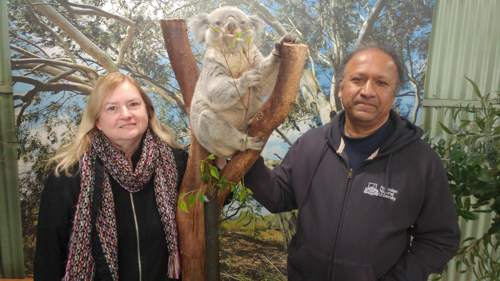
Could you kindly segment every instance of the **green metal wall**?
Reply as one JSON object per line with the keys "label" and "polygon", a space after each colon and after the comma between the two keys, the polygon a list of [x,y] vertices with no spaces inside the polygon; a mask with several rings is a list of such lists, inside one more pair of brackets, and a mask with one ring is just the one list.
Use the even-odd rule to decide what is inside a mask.
{"label": "green metal wall", "polygon": [[[422,113],[420,126],[433,138],[439,137],[442,132],[438,122],[451,126],[451,114],[445,111],[459,104],[477,103],[477,99],[465,77],[466,76],[477,83],[482,93],[489,93],[500,89],[500,0],[436,0],[434,11],[429,52]],[[492,214],[485,215],[481,214],[479,220],[474,222],[466,222],[461,219],[460,223],[462,234],[462,239],[473,236],[480,237],[488,228],[492,219]],[[476,280],[472,274],[460,274],[454,271],[455,266],[454,259],[448,264],[449,270],[442,280]]]}
{"label": "green metal wall", "polygon": [[16,139],[17,139],[15,127],[10,55],[8,28],[8,24],[7,1],[0,0],[0,254],[0,278],[24,278],[24,265],[21,221],[20,200],[16,147]]}

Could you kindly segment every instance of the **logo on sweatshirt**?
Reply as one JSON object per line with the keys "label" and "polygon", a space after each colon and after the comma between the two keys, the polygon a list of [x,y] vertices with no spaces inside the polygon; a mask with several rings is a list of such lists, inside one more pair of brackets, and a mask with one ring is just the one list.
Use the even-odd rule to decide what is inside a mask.
{"label": "logo on sweatshirt", "polygon": [[369,182],[367,187],[365,187],[364,192],[364,193],[369,195],[376,196],[388,199],[394,201],[396,200],[396,197],[395,197],[398,192],[397,190],[391,188],[387,188],[382,185],[378,188],[378,184],[370,182]]}

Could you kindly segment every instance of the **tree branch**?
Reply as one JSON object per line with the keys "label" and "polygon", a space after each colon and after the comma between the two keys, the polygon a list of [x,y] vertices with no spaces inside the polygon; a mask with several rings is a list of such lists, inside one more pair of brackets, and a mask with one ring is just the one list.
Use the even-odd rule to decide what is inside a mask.
{"label": "tree branch", "polygon": [[378,17],[378,16],[384,7],[387,1],[388,0],[377,0],[370,12],[367,16],[366,21],[364,22],[357,39],[355,46],[359,46],[359,45],[370,32],[372,31],[374,23],[375,23]]}
{"label": "tree branch", "polygon": [[27,11],[29,15],[33,18],[36,23],[52,35],[59,43],[64,49],[66,53],[71,59],[71,60],[75,65],[76,61],[74,56],[70,50],[69,49],[67,45],[57,33],[55,32],[48,26],[39,19],[38,18],[29,7]]}
{"label": "tree branch", "polygon": [[97,79],[98,75],[96,71],[92,68],[87,66],[76,64],[72,64],[67,62],[56,60],[37,58],[28,58],[26,59],[13,59],[12,58],[11,63],[16,65],[21,64],[25,64],[38,63],[46,65],[51,65],[62,66],[66,67],[70,69],[74,69],[80,71],[85,74],[92,78]]}
{"label": "tree branch", "polygon": [[[79,45],[84,50],[91,56],[99,62],[109,73],[113,72],[117,72],[119,70],[116,64],[112,61],[110,57],[91,41],[80,31],[76,28],[67,20],[49,5],[34,5],[46,17],[55,24]],[[33,4],[48,4],[43,0],[27,0]],[[96,80],[97,76],[92,78],[91,76],[92,80]]]}
{"label": "tree branch", "polygon": [[[50,57],[41,47],[34,43],[26,39],[20,37],[15,33],[11,31],[9,33],[13,38],[17,38],[17,39],[27,43],[41,51],[48,59]],[[13,46],[19,49],[21,50],[23,49],[14,46],[15,45],[10,45],[12,50]],[[30,52],[24,51],[28,53],[29,53],[34,56],[38,56]],[[29,56],[31,55],[27,55],[25,56]]]}

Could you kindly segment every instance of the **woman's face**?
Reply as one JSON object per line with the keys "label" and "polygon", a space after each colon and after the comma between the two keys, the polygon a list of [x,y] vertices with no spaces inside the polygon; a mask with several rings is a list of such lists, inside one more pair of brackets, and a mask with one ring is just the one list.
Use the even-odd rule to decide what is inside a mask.
{"label": "woman's face", "polygon": [[103,132],[115,147],[125,152],[137,149],[140,143],[142,136],[146,130],[148,125],[148,115],[146,106],[138,90],[130,82],[126,81],[118,86],[104,102],[99,112],[99,116],[95,123],[98,129]]}

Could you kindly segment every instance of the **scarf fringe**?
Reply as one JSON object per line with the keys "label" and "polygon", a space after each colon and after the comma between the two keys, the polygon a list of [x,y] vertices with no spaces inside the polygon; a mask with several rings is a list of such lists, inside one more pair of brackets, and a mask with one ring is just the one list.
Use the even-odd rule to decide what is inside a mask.
{"label": "scarf fringe", "polygon": [[171,254],[169,258],[168,265],[169,278],[174,279],[179,279],[181,269],[180,264],[180,259],[178,251],[176,250],[175,252]]}

